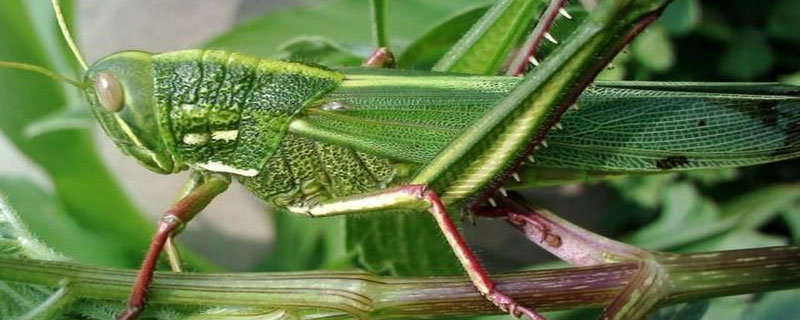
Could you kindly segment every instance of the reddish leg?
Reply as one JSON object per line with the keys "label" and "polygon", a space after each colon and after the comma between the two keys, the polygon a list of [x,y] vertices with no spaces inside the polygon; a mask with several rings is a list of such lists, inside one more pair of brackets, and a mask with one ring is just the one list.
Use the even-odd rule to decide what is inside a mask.
{"label": "reddish leg", "polygon": [[443,204],[437,195],[431,191],[422,191],[422,197],[432,205],[429,211],[434,217],[439,227],[473,283],[484,296],[500,308],[501,310],[509,312],[512,316],[517,317],[524,315],[533,320],[544,320],[545,318],[537,313],[525,307],[521,306],[510,297],[498,290],[460,235],[456,227],[448,215]]}
{"label": "reddish leg", "polygon": [[147,297],[148,291],[156,264],[165,244],[169,238],[180,231],[184,224],[190,220],[206,206],[216,196],[226,190],[230,182],[227,177],[217,176],[212,176],[205,182],[179,200],[169,209],[165,212],[159,221],[157,229],[135,281],[126,309],[118,316],[118,320],[127,320],[136,319],[143,310]]}
{"label": "reddish leg", "polygon": [[510,312],[514,316],[524,315],[534,320],[544,320],[544,318],[533,311],[521,306],[514,300],[497,289],[474,255],[459,234],[453,222],[448,215],[442,202],[434,192],[426,189],[426,185],[420,184],[413,184],[368,194],[362,194],[323,202],[311,207],[288,207],[290,211],[301,214],[306,214],[313,217],[318,217],[369,212],[376,210],[392,208],[419,209],[427,210],[432,214],[454,253],[464,268],[472,282],[481,294],[504,311]]}

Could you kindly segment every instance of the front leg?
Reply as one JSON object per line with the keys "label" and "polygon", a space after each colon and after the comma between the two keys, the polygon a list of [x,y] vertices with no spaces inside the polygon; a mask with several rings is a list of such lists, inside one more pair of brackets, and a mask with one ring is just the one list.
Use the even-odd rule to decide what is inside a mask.
{"label": "front leg", "polygon": [[157,228],[136,279],[125,310],[119,315],[118,320],[125,320],[136,319],[143,310],[148,291],[156,264],[161,253],[169,239],[180,231],[186,223],[209,204],[212,199],[227,189],[230,182],[230,177],[214,174],[206,176],[203,183],[193,187],[191,192],[187,193],[162,215],[159,220]]}
{"label": "front leg", "polygon": [[497,289],[485,271],[460,235],[455,225],[448,215],[444,205],[435,192],[428,190],[426,185],[406,185],[373,193],[348,197],[325,202],[309,207],[288,207],[290,211],[306,214],[312,217],[318,217],[397,209],[423,209],[432,214],[444,236],[473,283],[480,293],[502,310],[507,312],[516,317],[524,315],[533,320],[545,320],[542,316],[531,310],[521,306],[513,299]]}

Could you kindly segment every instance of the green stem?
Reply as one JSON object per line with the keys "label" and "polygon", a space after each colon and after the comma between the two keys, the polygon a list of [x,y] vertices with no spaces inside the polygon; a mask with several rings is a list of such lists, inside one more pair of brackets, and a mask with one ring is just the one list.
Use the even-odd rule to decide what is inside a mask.
{"label": "green stem", "polygon": [[[242,273],[230,274],[202,274],[161,272],[156,274],[150,302],[163,305],[230,306],[244,306],[264,308],[313,309],[342,312],[359,317],[378,318],[425,316],[495,314],[500,311],[480,296],[467,279],[458,277],[414,278],[380,277],[361,272]],[[695,254],[659,256],[659,263],[669,275],[665,304],[721,296],[800,287],[800,247],[790,246]],[[534,306],[539,310],[555,310],[604,306],[609,304],[636,275],[640,267],[636,261],[566,269],[528,271],[495,276],[501,290],[515,297],[524,305]],[[77,298],[101,299],[122,301],[127,297],[135,275],[135,271],[90,267],[71,263],[0,258],[0,280],[13,281],[57,287],[66,278],[70,284],[70,294]]]}
{"label": "green stem", "polygon": [[372,32],[376,47],[377,48],[388,48],[389,45],[386,33],[385,4],[385,0],[369,0],[372,20],[371,21]]}

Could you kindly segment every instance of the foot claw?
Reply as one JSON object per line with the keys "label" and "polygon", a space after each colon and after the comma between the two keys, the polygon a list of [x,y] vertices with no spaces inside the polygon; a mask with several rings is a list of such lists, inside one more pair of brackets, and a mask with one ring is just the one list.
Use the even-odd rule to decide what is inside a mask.
{"label": "foot claw", "polygon": [[487,295],[487,298],[500,308],[502,311],[507,312],[512,316],[516,318],[521,318],[519,317],[524,316],[531,320],[546,320],[545,318],[534,311],[520,305],[512,298],[498,291],[494,291]]}

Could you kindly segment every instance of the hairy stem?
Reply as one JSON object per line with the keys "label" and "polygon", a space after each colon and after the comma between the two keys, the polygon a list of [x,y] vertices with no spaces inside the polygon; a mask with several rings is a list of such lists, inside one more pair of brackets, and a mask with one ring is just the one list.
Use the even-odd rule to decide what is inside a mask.
{"label": "hairy stem", "polygon": [[[493,314],[500,311],[479,294],[468,279],[456,277],[418,278],[380,277],[361,272],[238,273],[234,274],[206,274],[157,272],[152,288],[151,302],[157,304],[213,306],[245,306],[266,308],[315,309],[341,312],[360,317],[381,318],[420,316]],[[659,259],[660,265],[670,276],[662,304],[721,296],[800,287],[800,247],[788,246],[695,254],[668,255]],[[495,276],[499,288],[526,305],[535,305],[540,310],[554,310],[603,306],[611,303],[638,273],[640,266],[636,261],[587,267],[519,272]],[[82,298],[124,301],[135,276],[135,271],[89,267],[73,263],[5,258],[0,258],[0,280],[12,281],[58,287],[63,279],[69,280],[71,296]]]}

